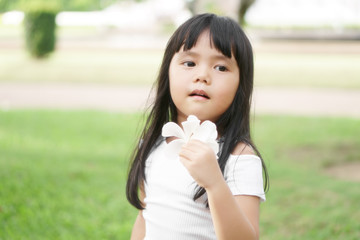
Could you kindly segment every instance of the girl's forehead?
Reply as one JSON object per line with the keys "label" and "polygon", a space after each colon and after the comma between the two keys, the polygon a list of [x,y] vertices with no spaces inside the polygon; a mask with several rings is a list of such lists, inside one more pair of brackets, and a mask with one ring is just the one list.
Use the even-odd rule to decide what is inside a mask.
{"label": "girl's forehead", "polygon": [[206,42],[197,42],[196,45],[195,45],[188,49],[185,49],[183,45],[178,52],[175,53],[174,56],[177,55],[177,57],[195,57],[193,58],[205,57],[214,59],[219,60],[232,61],[237,62],[234,58],[234,54],[231,54],[231,57],[224,55],[221,51],[210,44],[206,44]]}
{"label": "girl's forehead", "polygon": [[213,41],[210,35],[210,31],[209,30],[205,30],[200,34],[199,34],[197,38],[193,39],[194,41],[191,47],[187,49],[185,49],[187,44],[185,43],[189,40],[185,38],[184,43],[181,48],[182,50],[186,51],[198,46],[199,44],[203,45],[207,45],[211,47],[209,48],[213,48]]}
{"label": "girl's forehead", "polygon": [[197,36],[189,36],[185,39],[184,39],[183,43],[179,49],[179,51],[175,53],[186,52],[191,52],[195,51],[199,49],[207,49],[211,51],[217,52],[218,54],[227,58],[230,59],[234,57],[234,53],[231,45],[231,40],[223,41],[220,42],[216,40],[217,38],[218,37],[211,34],[209,29],[206,29]]}
{"label": "girl's forehead", "polygon": [[195,57],[200,57],[205,55],[208,57],[210,57],[219,60],[227,60],[225,61],[232,60],[236,60],[232,58],[234,57],[230,58],[224,55],[222,52],[215,48],[206,46],[200,47],[199,44],[196,48],[196,46],[194,46],[191,48],[186,50],[182,47],[179,52],[175,53],[180,57],[185,57],[187,56],[197,58]]}

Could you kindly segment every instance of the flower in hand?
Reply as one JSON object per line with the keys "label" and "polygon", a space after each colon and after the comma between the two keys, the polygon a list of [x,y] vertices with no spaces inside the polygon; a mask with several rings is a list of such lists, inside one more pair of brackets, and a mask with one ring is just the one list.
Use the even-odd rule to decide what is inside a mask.
{"label": "flower in hand", "polygon": [[167,145],[166,154],[171,156],[172,154],[176,154],[178,156],[182,146],[187,143],[192,139],[198,140],[206,144],[213,150],[215,155],[216,155],[219,150],[219,146],[216,140],[218,136],[216,125],[212,122],[207,120],[200,124],[200,120],[194,115],[190,115],[187,119],[187,121],[181,123],[183,128],[173,122],[169,122],[164,125],[162,129],[162,137],[176,137],[177,139],[173,140]]}

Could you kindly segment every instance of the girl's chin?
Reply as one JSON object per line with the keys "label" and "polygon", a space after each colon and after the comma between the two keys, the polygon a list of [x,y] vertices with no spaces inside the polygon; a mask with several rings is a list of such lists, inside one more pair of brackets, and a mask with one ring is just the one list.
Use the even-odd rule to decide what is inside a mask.
{"label": "girl's chin", "polygon": [[194,115],[195,116],[202,122],[208,120],[213,122],[217,121],[213,119],[209,116],[203,116],[202,114],[196,113],[191,113],[191,114],[179,116],[178,119],[178,123],[180,123],[187,120],[187,119],[190,115]]}

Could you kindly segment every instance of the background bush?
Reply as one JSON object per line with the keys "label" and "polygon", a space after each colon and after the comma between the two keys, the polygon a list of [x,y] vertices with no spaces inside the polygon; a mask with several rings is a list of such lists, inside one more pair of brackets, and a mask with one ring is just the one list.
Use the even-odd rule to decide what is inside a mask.
{"label": "background bush", "polygon": [[56,23],[55,21],[58,10],[56,6],[51,4],[44,4],[44,2],[39,2],[26,6],[25,13],[24,25],[25,29],[26,47],[29,52],[33,57],[38,58],[42,58],[47,56],[47,55],[55,50],[56,38]]}

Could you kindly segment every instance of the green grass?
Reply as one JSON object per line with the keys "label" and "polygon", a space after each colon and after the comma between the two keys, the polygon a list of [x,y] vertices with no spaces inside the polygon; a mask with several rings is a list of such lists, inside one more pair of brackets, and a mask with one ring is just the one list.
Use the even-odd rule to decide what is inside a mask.
{"label": "green grass", "polygon": [[[137,134],[139,114],[126,114],[88,111],[15,110],[0,113],[0,239],[128,239],[136,212],[126,201],[124,191],[128,159]],[[354,240],[360,238],[360,213],[357,206],[360,201],[359,183],[340,180],[326,175],[323,170],[327,166],[360,160],[360,120],[352,119],[273,116],[257,116],[253,128],[255,139],[265,159],[271,178],[271,188],[267,195],[267,201],[261,205],[261,235],[263,240],[302,239],[339,239]]]}
{"label": "green grass", "polygon": [[270,191],[267,195],[267,201],[262,207],[261,219],[262,239],[348,239],[354,240],[360,238],[360,212],[356,209],[360,198],[360,192],[356,190],[359,186],[359,182],[353,182],[341,180],[326,175],[324,170],[328,166],[340,165],[352,162],[360,162],[360,141],[359,137],[360,131],[360,120],[335,118],[295,117],[267,116],[269,117],[259,117],[255,127],[255,135],[259,146],[263,151],[271,176],[271,186]]}
{"label": "green grass", "polygon": [[123,115],[107,113],[89,112],[26,111],[1,112],[0,120],[0,239],[128,239],[131,220],[135,211],[127,205],[124,194],[125,180],[130,147],[133,143],[135,130],[133,121],[138,117],[131,115]]}

